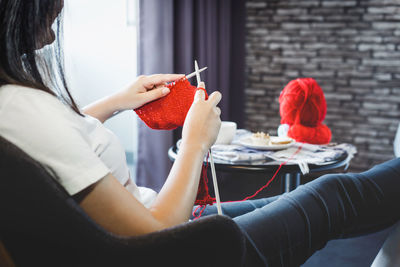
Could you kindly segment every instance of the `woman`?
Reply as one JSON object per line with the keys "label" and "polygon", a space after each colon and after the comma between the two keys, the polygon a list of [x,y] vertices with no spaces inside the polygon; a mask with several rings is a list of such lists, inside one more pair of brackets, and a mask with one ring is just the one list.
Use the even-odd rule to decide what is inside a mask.
{"label": "woman", "polygon": [[[161,191],[157,195],[146,189],[137,188],[129,176],[123,151],[115,136],[101,125],[117,111],[137,108],[146,103],[166,95],[169,91],[164,84],[183,77],[177,74],[141,76],[129,87],[80,110],[69,93],[63,74],[59,43],[55,43],[56,36],[51,27],[55,19],[59,27],[63,0],[0,0],[0,134],[45,166],[68,192],[77,200],[84,211],[100,225],[111,232],[121,235],[138,235],[152,232],[189,221],[198,186],[202,162],[205,154],[215,141],[220,125],[220,111],[217,106],[222,96],[216,91],[206,100],[202,90],[198,91],[186,118],[182,134],[182,142],[178,156]],[[328,240],[348,234],[356,234],[385,227],[399,219],[399,213],[395,212],[399,198],[396,193],[399,187],[400,160],[393,160],[362,174],[328,175],[279,198],[263,199],[223,205],[224,213],[234,219],[248,239],[250,245],[247,259],[249,266],[290,266],[304,262],[312,253],[324,246]],[[215,213],[215,207],[209,207],[205,213]],[[52,46],[41,49],[48,44]]]}

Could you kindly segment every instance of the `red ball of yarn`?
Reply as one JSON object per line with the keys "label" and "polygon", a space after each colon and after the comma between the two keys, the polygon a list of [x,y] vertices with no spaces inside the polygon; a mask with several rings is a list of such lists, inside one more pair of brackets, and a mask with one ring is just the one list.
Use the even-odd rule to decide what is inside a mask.
{"label": "red ball of yarn", "polygon": [[288,136],[294,139],[299,142],[303,142],[313,144],[326,144],[330,142],[331,138],[331,132],[329,128],[325,125],[323,124],[313,127],[309,127],[299,124],[295,124],[289,127]]}
{"label": "red ball of yarn", "polygon": [[331,138],[331,131],[327,126],[322,124],[327,112],[327,104],[322,90],[315,80],[311,78],[299,78],[288,83],[282,91],[279,98],[280,107],[281,123],[290,125],[289,126],[288,136],[296,140],[296,141],[317,144],[325,144],[330,142]]}
{"label": "red ball of yarn", "polygon": [[191,85],[188,80],[185,78],[167,85],[170,90],[169,94],[157,100],[150,102],[135,110],[140,119],[144,121],[146,125],[153,129],[168,130],[174,129],[180,126],[183,126],[186,116],[193,102],[195,93],[199,89],[204,90],[207,100],[208,96],[204,88],[197,88]]}
{"label": "red ball of yarn", "polygon": [[281,123],[292,125],[296,123],[299,123],[306,126],[316,126],[324,120],[327,110],[326,101],[322,90],[315,80],[311,78],[299,78],[288,83],[283,90],[279,98],[280,106]]}

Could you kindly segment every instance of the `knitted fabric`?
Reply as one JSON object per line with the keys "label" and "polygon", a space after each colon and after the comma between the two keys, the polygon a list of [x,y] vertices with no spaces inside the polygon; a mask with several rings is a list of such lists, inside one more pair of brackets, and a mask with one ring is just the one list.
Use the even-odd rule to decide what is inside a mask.
{"label": "knitted fabric", "polygon": [[[140,119],[144,121],[147,126],[153,129],[164,130],[171,130],[183,125],[187,114],[193,102],[195,93],[199,89],[203,90],[207,100],[208,96],[206,90],[203,88],[197,88],[191,85],[188,80],[184,78],[166,86],[171,90],[169,94],[161,98],[146,104],[143,106],[135,110]],[[215,199],[209,195],[207,172],[207,166],[203,165],[195,205],[201,205],[212,204]]]}
{"label": "knitted fabric", "polygon": [[[146,104],[139,108],[135,109],[135,111],[141,120],[144,121],[147,126],[153,129],[166,130],[171,130],[183,125],[188,111],[189,110],[194,99],[194,95],[198,88],[194,86],[192,86],[186,78],[167,85],[170,90],[169,94],[161,98]],[[204,90],[207,100],[208,96],[204,88],[199,88],[200,89]]]}
{"label": "knitted fabric", "polygon": [[216,199],[210,196],[209,192],[208,183],[207,171],[208,165],[208,155],[206,160],[207,164],[203,164],[201,174],[199,186],[196,198],[195,204],[198,205],[213,205]]}
{"label": "knitted fabric", "polygon": [[300,142],[304,142],[314,144],[325,144],[330,142],[331,138],[331,131],[327,126],[322,124],[327,112],[327,104],[322,90],[315,80],[311,78],[299,78],[288,83],[281,93],[279,99],[280,107],[281,123],[290,125],[289,126],[288,136]]}

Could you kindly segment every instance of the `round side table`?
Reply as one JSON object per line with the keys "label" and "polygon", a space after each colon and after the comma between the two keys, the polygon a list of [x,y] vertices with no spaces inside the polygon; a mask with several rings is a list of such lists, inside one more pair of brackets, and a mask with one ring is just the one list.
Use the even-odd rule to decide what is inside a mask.
{"label": "round side table", "polygon": [[[274,173],[277,169],[281,163],[277,161],[269,161],[262,164],[252,164],[251,162],[245,163],[232,163],[215,159],[214,162],[216,171],[221,172],[227,173],[231,172],[240,172],[245,174],[256,173]],[[281,193],[289,192],[293,190],[299,186],[302,174],[300,169],[297,164],[292,163],[288,163],[282,166],[278,174],[281,180]],[[325,165],[308,164],[309,169],[311,173],[321,172],[325,172],[339,168],[345,166],[345,171],[347,168],[350,160],[349,155],[345,154],[334,161],[324,164]],[[171,146],[168,151],[168,155],[171,161],[175,161],[177,154],[177,146]]]}

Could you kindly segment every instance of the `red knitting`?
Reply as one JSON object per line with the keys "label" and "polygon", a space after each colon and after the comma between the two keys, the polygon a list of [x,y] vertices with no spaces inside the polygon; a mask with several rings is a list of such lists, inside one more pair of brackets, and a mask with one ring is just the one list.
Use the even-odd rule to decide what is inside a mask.
{"label": "red knitting", "polygon": [[[199,89],[203,89],[208,100],[208,96],[206,90],[203,88],[197,88],[191,85],[188,80],[184,78],[166,86],[170,89],[170,93],[164,97],[151,102],[135,110],[137,114],[146,124],[148,126],[153,129],[166,130],[171,130],[183,125],[187,114],[193,102],[195,93]],[[198,205],[204,205],[211,204],[216,200],[209,195],[207,172],[207,166],[203,166],[198,191],[195,204]]]}
{"label": "red knitting", "polygon": [[200,181],[198,190],[195,203],[197,205],[213,205],[216,199],[210,196],[209,192],[208,183],[207,171],[208,167],[208,157],[207,155],[206,164],[203,164],[202,169]]}
{"label": "red knitting", "polygon": [[190,108],[194,99],[195,92],[199,89],[204,90],[207,100],[208,96],[204,88],[197,88],[191,85],[188,80],[184,78],[166,86],[171,90],[169,94],[161,98],[146,104],[139,108],[135,109],[135,111],[140,118],[146,123],[146,125],[153,129],[166,130],[171,130],[183,125],[188,111]]}
{"label": "red knitting", "polygon": [[280,106],[281,123],[290,125],[288,136],[296,140],[296,141],[314,144],[325,144],[330,142],[331,138],[331,131],[326,125],[322,124],[327,112],[327,104],[322,90],[315,80],[311,78],[299,78],[288,83],[281,93],[279,98]]}

